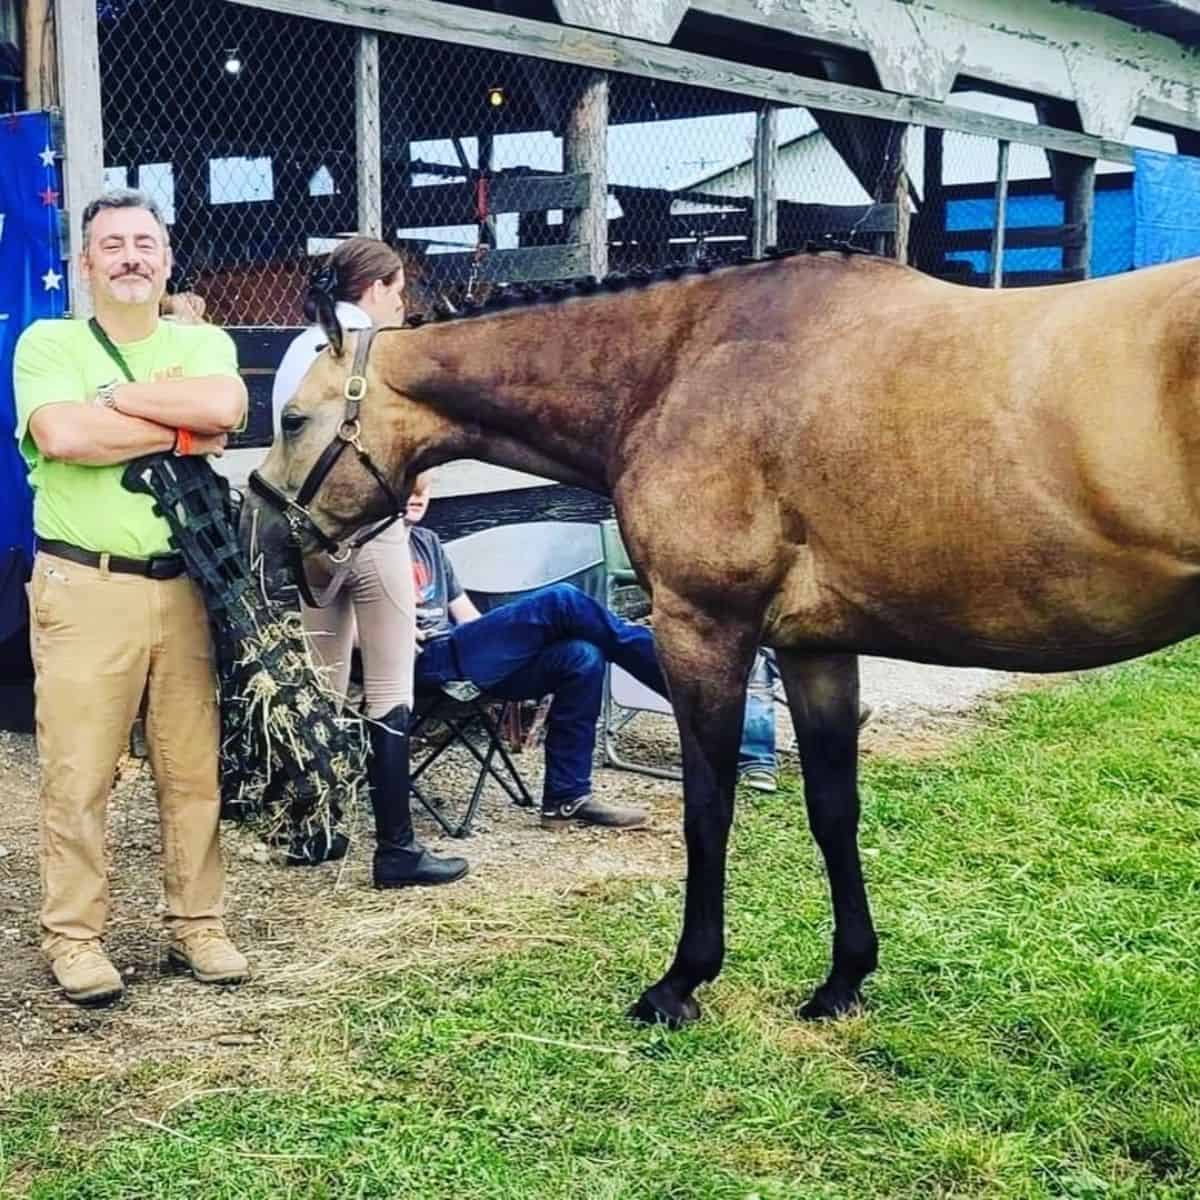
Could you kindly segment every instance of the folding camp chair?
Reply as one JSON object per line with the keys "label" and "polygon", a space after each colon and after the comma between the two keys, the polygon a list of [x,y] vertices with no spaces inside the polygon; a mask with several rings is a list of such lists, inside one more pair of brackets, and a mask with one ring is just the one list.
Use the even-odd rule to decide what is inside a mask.
{"label": "folding camp chair", "polygon": [[[500,786],[513,804],[529,808],[535,804],[506,745],[502,733],[505,717],[519,702],[493,698],[470,685],[450,684],[438,691],[418,691],[411,734],[414,738],[440,724],[445,734],[412,766],[413,794],[450,836],[468,837],[489,778]],[[447,543],[445,549],[458,579],[478,608],[484,612],[554,583],[569,582],[596,596],[602,591],[604,572],[599,530],[595,525],[548,521],[502,526],[480,531]],[[479,767],[462,818],[452,819],[421,783],[435,763],[457,748],[466,751]]]}
{"label": "folding camp chair", "polygon": [[[640,713],[651,713],[673,717],[673,710],[668,700],[643,684],[619,666],[610,663],[606,676],[604,706],[602,711],[603,733],[603,761],[606,766],[673,780],[682,779],[681,769],[639,762],[622,754],[617,744],[617,734]],[[599,523],[604,558],[604,604],[615,609],[617,589],[636,586],[638,581],[614,518]]]}

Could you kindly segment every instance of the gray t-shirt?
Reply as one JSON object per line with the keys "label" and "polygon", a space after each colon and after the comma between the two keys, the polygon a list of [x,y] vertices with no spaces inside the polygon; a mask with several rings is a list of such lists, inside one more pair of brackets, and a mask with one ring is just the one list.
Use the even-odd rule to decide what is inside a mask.
{"label": "gray t-shirt", "polygon": [[458,580],[437,534],[431,530],[420,526],[411,526],[409,532],[418,628],[424,632],[438,634],[448,632],[454,626],[449,609],[450,602],[462,595],[464,590]]}

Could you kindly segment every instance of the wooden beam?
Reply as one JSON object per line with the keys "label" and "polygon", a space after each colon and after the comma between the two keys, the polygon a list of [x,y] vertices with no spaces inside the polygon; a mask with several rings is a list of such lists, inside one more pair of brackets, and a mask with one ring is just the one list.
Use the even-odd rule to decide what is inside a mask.
{"label": "wooden beam", "polygon": [[[575,244],[556,246],[540,246],[488,251],[479,262],[476,278],[481,282],[510,283],[547,281],[582,277],[592,273],[590,249],[584,245]],[[474,252],[427,255],[423,260],[426,277],[434,281],[462,281],[469,277],[476,262]]]}
{"label": "wooden beam", "polygon": [[96,0],[58,0],[55,25],[64,135],[62,172],[64,185],[64,221],[69,222],[70,257],[68,261],[69,295],[73,315],[88,315],[92,311],[90,298],[82,288],[79,266],[82,247],[81,218],[84,207],[103,191],[103,140]]}
{"label": "wooden beam", "polygon": [[[543,213],[548,210],[585,208],[590,202],[590,182],[586,175],[499,177],[491,179],[488,193],[490,213]],[[475,224],[477,219],[473,187],[461,182],[413,188],[396,202],[398,224],[406,226],[462,225]]]}
{"label": "wooden beam", "polygon": [[847,206],[808,204],[786,201],[779,201],[779,220],[781,227],[810,231],[817,236],[847,234],[852,231],[864,234],[894,234],[897,227],[896,204],[878,204],[858,206]]}
{"label": "wooden beam", "polygon": [[1063,283],[1082,281],[1085,277],[1085,272],[1081,269],[1067,269],[1060,271],[1047,270],[1043,271],[1026,271],[1006,272],[1004,278],[1005,288],[1020,287],[1049,286]]}
{"label": "wooden beam", "polygon": [[698,237],[711,238],[734,237],[752,241],[756,229],[750,214],[743,212],[725,213],[668,215],[654,222],[650,229],[646,220],[639,220],[636,213],[628,213],[609,222],[610,243],[653,245],[660,247],[656,262],[649,265],[660,265],[667,260],[666,245],[672,241],[687,241]]}
{"label": "wooden beam", "polygon": [[894,203],[896,223],[895,233],[892,239],[892,253],[896,261],[907,264],[909,260],[911,213],[909,200],[910,186],[907,163],[907,128],[903,126],[894,127],[899,134],[893,151],[887,155],[885,185],[876,197],[877,201]]}
{"label": "wooden beam", "polygon": [[1002,139],[998,144],[997,179],[995,196],[996,216],[991,245],[991,287],[998,289],[1003,286],[1003,264],[1005,249],[1005,227],[1006,223],[1010,156],[1011,144]]}
{"label": "wooden beam", "polygon": [[944,130],[927,125],[924,130],[924,177],[922,184],[921,204],[916,215],[916,253],[914,264],[920,269],[932,274],[938,274],[944,263],[945,248],[943,244],[946,224],[946,196],[943,179],[944,173]]}
{"label": "wooden beam", "polygon": [[1094,212],[1096,165],[1094,160],[1079,159],[1073,179],[1065,197],[1064,214],[1065,221],[1082,228],[1084,235],[1080,243],[1065,248],[1063,258],[1063,268],[1070,270],[1082,270],[1084,279],[1090,275],[1094,229]]}
{"label": "wooden beam", "polygon": [[354,27],[454,43],[744,95],[785,105],[801,106],[914,124],[929,125],[1128,164],[1133,163],[1133,148],[1123,143],[975,112],[948,103],[886,93],[859,86],[822,81],[685,52],[639,41],[551,25],[518,17],[452,6],[433,0],[389,0],[385,9],[375,0],[233,0],[242,5]]}
{"label": "wooden beam", "polygon": [[[494,162],[494,136],[490,131],[479,133],[477,140],[477,159],[478,171],[486,177],[490,177]],[[478,222],[478,210],[474,213],[478,226],[478,243],[491,249],[496,247],[497,241],[495,215],[490,200],[490,185],[486,215],[482,221]]]}
{"label": "wooden beam", "polygon": [[[1004,272],[1003,285],[1005,289],[1028,287],[1048,286],[1081,281],[1084,277],[1082,269],[1067,270],[1030,270]],[[970,264],[959,260],[950,260],[938,277],[960,285],[988,289],[992,288],[991,273],[971,271]],[[965,268],[960,270],[952,268]]]}
{"label": "wooden beam", "polygon": [[753,164],[754,168],[754,186],[752,255],[757,258],[762,257],[767,249],[776,245],[778,241],[777,169],[778,165],[778,135],[777,106],[767,103],[760,106],[756,115],[756,127]]}
{"label": "wooden beam", "polygon": [[563,168],[565,173],[587,175],[591,184],[588,204],[567,214],[567,242],[588,246],[590,251],[588,273],[602,279],[608,273],[607,236],[607,147],[609,104],[608,76],[603,71],[592,71],[583,78],[569,110],[563,140]]}
{"label": "wooden beam", "polygon": [[25,0],[22,32],[24,51],[24,108],[34,110],[54,107],[60,104],[55,47],[55,17],[49,0]]}
{"label": "wooden beam", "polygon": [[[1005,243],[1006,249],[1023,249],[1053,247],[1061,248],[1083,246],[1085,239],[1085,231],[1081,226],[1073,224],[1060,226],[1024,226],[1006,227]],[[953,230],[943,234],[943,246],[948,251],[982,251],[991,249],[995,230],[988,229]]]}
{"label": "wooden beam", "polygon": [[355,129],[356,165],[357,231],[363,235],[378,238],[383,237],[382,203],[382,145],[380,99],[380,68],[379,35],[372,31],[363,31],[358,37],[355,56]]}

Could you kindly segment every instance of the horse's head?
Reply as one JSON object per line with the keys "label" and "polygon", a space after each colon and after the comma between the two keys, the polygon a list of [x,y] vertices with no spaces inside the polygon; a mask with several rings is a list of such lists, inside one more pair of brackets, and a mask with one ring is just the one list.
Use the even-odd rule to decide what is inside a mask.
{"label": "horse's head", "polygon": [[327,552],[337,562],[365,540],[370,527],[403,513],[420,450],[444,430],[445,422],[383,381],[378,368],[379,353],[371,354],[377,329],[349,336],[340,354],[329,348],[318,356],[283,410],[280,430],[260,471],[252,472],[242,535],[263,553],[268,569],[275,569],[289,548],[296,558]]}

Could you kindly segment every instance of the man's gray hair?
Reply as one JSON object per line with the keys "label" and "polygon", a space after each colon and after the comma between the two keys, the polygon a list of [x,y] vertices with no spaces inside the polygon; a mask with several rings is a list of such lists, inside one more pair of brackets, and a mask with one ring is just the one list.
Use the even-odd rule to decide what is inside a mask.
{"label": "man's gray hair", "polygon": [[145,210],[153,216],[162,230],[165,242],[169,244],[170,234],[157,203],[145,193],[134,189],[116,188],[105,192],[90,202],[85,208],[82,215],[82,244],[85,252],[88,247],[92,223],[99,212],[110,209],[132,208]]}

